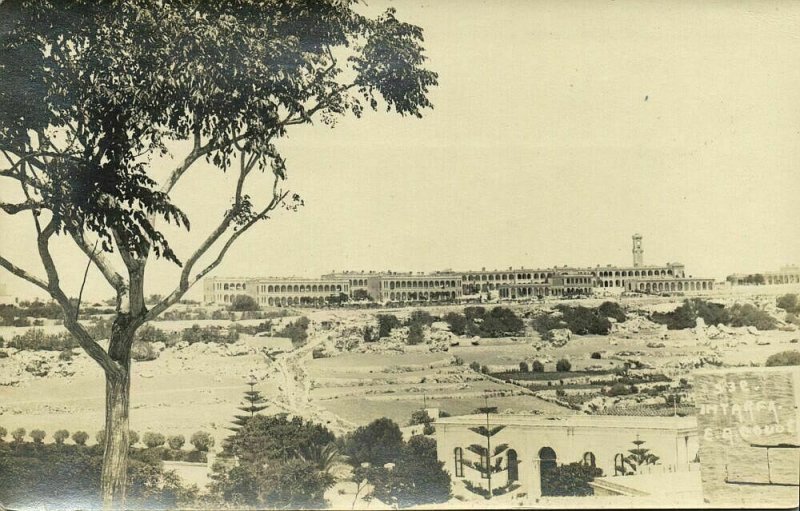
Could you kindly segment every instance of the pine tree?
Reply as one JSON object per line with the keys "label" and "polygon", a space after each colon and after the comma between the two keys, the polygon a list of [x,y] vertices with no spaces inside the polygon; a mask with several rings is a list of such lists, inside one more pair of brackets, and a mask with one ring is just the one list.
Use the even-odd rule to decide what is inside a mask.
{"label": "pine tree", "polygon": [[245,392],[244,400],[242,406],[238,407],[238,409],[249,414],[250,415],[235,415],[234,418],[233,423],[236,427],[229,427],[230,430],[237,431],[251,418],[268,407],[266,403],[267,401],[259,391],[253,390],[256,383],[253,379],[247,382],[251,389]]}
{"label": "pine tree", "polygon": [[656,465],[660,458],[650,452],[650,449],[641,446],[646,442],[640,439],[637,434],[637,438],[632,442],[636,447],[629,450],[630,454],[623,459],[624,464],[629,465],[632,474],[636,473],[642,465]]}
{"label": "pine tree", "polygon": [[500,487],[492,489],[492,476],[508,469],[503,467],[503,454],[508,448],[508,444],[500,444],[492,447],[491,438],[507,427],[503,425],[490,426],[489,413],[496,411],[496,407],[490,407],[486,406],[478,409],[482,413],[486,413],[486,425],[469,428],[473,432],[485,438],[485,445],[477,443],[471,445],[466,449],[479,456],[479,461],[464,460],[464,464],[480,473],[483,479],[487,480],[487,487],[472,484],[469,480],[465,480],[465,485],[468,490],[487,499],[512,491],[520,486],[512,482]]}

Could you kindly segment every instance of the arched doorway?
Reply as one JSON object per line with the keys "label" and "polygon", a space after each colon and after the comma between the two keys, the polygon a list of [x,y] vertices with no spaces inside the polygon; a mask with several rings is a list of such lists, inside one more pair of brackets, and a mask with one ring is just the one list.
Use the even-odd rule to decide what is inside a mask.
{"label": "arched doorway", "polygon": [[554,473],[557,468],[557,456],[554,450],[549,447],[544,447],[539,450],[538,454],[540,471],[540,485],[542,495],[554,495],[556,490],[555,487],[557,485]]}
{"label": "arched doorway", "polygon": [[590,467],[595,467],[596,465],[596,459],[595,455],[591,452],[585,452],[582,460],[584,465]]}
{"label": "arched doorway", "polygon": [[519,480],[518,461],[517,453],[514,449],[510,449],[507,453],[507,465],[508,475],[507,479],[509,483]]}

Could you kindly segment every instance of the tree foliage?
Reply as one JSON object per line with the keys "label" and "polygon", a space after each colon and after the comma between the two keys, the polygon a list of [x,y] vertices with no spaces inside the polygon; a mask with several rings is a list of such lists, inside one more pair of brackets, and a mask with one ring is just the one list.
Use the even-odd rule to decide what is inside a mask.
{"label": "tree foliage", "polygon": [[765,364],[767,367],[784,366],[793,366],[797,365],[800,366],[800,351],[794,350],[788,350],[774,354],[768,357]]}
{"label": "tree foliage", "polygon": [[248,295],[242,294],[234,295],[229,308],[232,311],[254,311],[259,310],[258,304],[254,298]]}
{"label": "tree foliage", "polygon": [[374,466],[382,466],[387,463],[395,462],[400,453],[403,443],[402,434],[398,425],[390,419],[384,417],[375,420],[366,426],[361,426],[345,437],[343,451],[350,459],[353,465],[359,465],[366,462]]}

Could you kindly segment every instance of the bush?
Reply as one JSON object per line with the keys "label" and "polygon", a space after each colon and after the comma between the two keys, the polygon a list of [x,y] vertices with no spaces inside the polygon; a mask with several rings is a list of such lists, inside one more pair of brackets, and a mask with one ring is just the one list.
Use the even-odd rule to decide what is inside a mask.
{"label": "bush", "polygon": [[519,363],[519,371],[524,373],[529,372],[529,366],[527,362],[525,361],[523,361]]}
{"label": "bush", "polygon": [[489,369],[487,365],[482,365],[480,369],[480,372],[484,374],[489,374]]}
{"label": "bush", "polygon": [[777,328],[777,321],[767,313],[750,304],[734,304],[730,311],[730,325],[735,327],[748,326],[752,326],[760,330],[772,330]]}
{"label": "bush", "polygon": [[97,445],[105,445],[106,433],[104,429],[101,429],[96,433],[95,438]]}
{"label": "bush", "polygon": [[304,345],[308,337],[307,331],[309,323],[308,318],[302,317],[287,325],[275,335],[279,337],[286,337],[291,339],[293,346],[298,347]]}
{"label": "bush", "polygon": [[36,328],[31,328],[21,335],[16,335],[8,342],[8,346],[21,350],[37,350],[60,351],[67,349],[78,348],[78,344],[70,334],[64,332],[57,334],[45,334],[43,330]]}
{"label": "bush", "polygon": [[602,476],[602,470],[598,468],[578,463],[569,463],[571,464],[552,467],[547,470],[542,470],[542,496],[589,496],[594,494],[593,489],[588,483],[597,477]]}
{"label": "bush", "polygon": [[593,352],[590,357],[592,358],[590,359],[602,359],[602,357],[600,353],[598,352]]}
{"label": "bush", "polygon": [[11,432],[11,435],[15,442],[19,443],[23,442],[24,439],[26,434],[26,430],[23,428],[17,428]]}
{"label": "bush", "polygon": [[130,430],[129,433],[129,446],[133,446],[138,443],[140,438],[139,437],[138,433],[136,431]]}
{"label": "bush", "polygon": [[422,409],[412,412],[412,413],[409,425],[427,424],[432,422],[433,420],[428,414],[426,410]]}
{"label": "bush", "polygon": [[156,448],[165,445],[166,439],[164,435],[160,433],[150,432],[145,432],[142,437],[142,441],[147,448]]}
{"label": "bush", "polygon": [[39,429],[35,429],[30,432],[30,436],[36,444],[42,444],[44,439],[46,435],[45,431]]}
{"label": "bush", "polygon": [[78,431],[72,434],[72,439],[76,445],[85,446],[89,436],[85,431]]}
{"label": "bush", "polygon": [[8,433],[5,427],[0,426],[0,442],[2,442],[7,434]]}
{"label": "bush", "polygon": [[800,301],[797,294],[785,294],[787,295],[780,296],[777,300],[777,307],[782,309],[789,313],[800,313]]}
{"label": "bush", "polygon": [[407,339],[407,345],[416,345],[420,344],[424,342],[424,338],[423,327],[421,323],[413,322],[409,327]]}
{"label": "bush", "polygon": [[259,306],[255,299],[248,295],[241,294],[233,296],[229,310],[234,311],[255,311],[259,310]]}
{"label": "bush", "polygon": [[182,435],[173,435],[168,438],[168,444],[171,449],[178,450],[182,448],[185,443],[185,437]]}
{"label": "bush", "polygon": [[151,361],[157,359],[159,356],[159,352],[153,348],[151,343],[143,341],[134,342],[132,346],[131,353],[132,359],[136,361]]}
{"label": "bush", "polygon": [[214,446],[214,440],[212,436],[208,433],[204,431],[197,431],[192,435],[190,439],[190,443],[194,446],[197,451],[203,452],[207,452],[210,448]]}
{"label": "bush", "polygon": [[65,440],[69,438],[69,433],[67,430],[61,429],[62,430],[57,430],[53,435],[54,440],[56,444],[61,445],[63,444]]}
{"label": "bush", "polygon": [[625,384],[621,383],[614,383],[610,388],[607,393],[607,395],[612,397],[616,396],[627,395],[632,393],[630,389]]}
{"label": "bush", "polygon": [[534,360],[532,363],[531,368],[531,372],[538,373],[544,372],[544,368],[543,363],[538,360]]}
{"label": "bush", "polygon": [[785,366],[791,366],[800,365],[800,351],[792,350],[788,350],[771,355],[767,360],[766,363],[766,367]]}
{"label": "bush", "polygon": [[60,352],[58,358],[59,360],[64,361],[70,361],[72,360],[74,356],[73,352],[71,348],[66,348]]}
{"label": "bush", "polygon": [[451,332],[456,335],[464,335],[466,331],[466,327],[467,321],[466,317],[462,314],[451,312],[446,314],[442,319],[449,324]]}
{"label": "bush", "polygon": [[474,370],[472,371],[480,372],[481,368],[481,365],[476,361],[474,361],[469,364],[470,369]]}
{"label": "bush", "polygon": [[394,328],[398,328],[401,324],[399,320],[396,316],[389,314],[377,314],[378,328],[378,337],[381,338],[388,337],[391,333]]}
{"label": "bush", "polygon": [[606,301],[601,304],[597,309],[598,314],[603,317],[612,318],[616,320],[619,323],[626,321],[627,317],[622,307],[618,303],[614,302]]}
{"label": "bush", "polygon": [[416,324],[427,326],[430,326],[437,319],[428,312],[424,310],[414,310],[410,315],[406,325],[410,326]]}
{"label": "bush", "polygon": [[566,359],[562,358],[557,361],[556,366],[556,371],[559,372],[569,372],[571,369],[571,363]]}

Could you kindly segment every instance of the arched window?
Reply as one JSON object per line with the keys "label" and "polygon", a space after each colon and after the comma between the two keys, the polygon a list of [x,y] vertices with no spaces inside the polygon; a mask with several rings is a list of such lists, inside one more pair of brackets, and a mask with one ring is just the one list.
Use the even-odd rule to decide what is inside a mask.
{"label": "arched window", "polygon": [[507,479],[508,483],[514,482],[519,480],[518,464],[518,460],[517,453],[514,449],[510,449],[507,453],[507,466],[508,474]]}
{"label": "arched window", "polygon": [[463,451],[461,447],[456,447],[454,451],[455,475],[455,477],[464,477],[463,470]]}
{"label": "arched window", "polygon": [[621,453],[617,453],[614,458],[614,475],[626,475],[626,470],[624,464],[624,455]]}
{"label": "arched window", "polygon": [[594,467],[596,466],[596,459],[595,455],[591,452],[585,452],[583,455],[583,463],[585,466]]}

